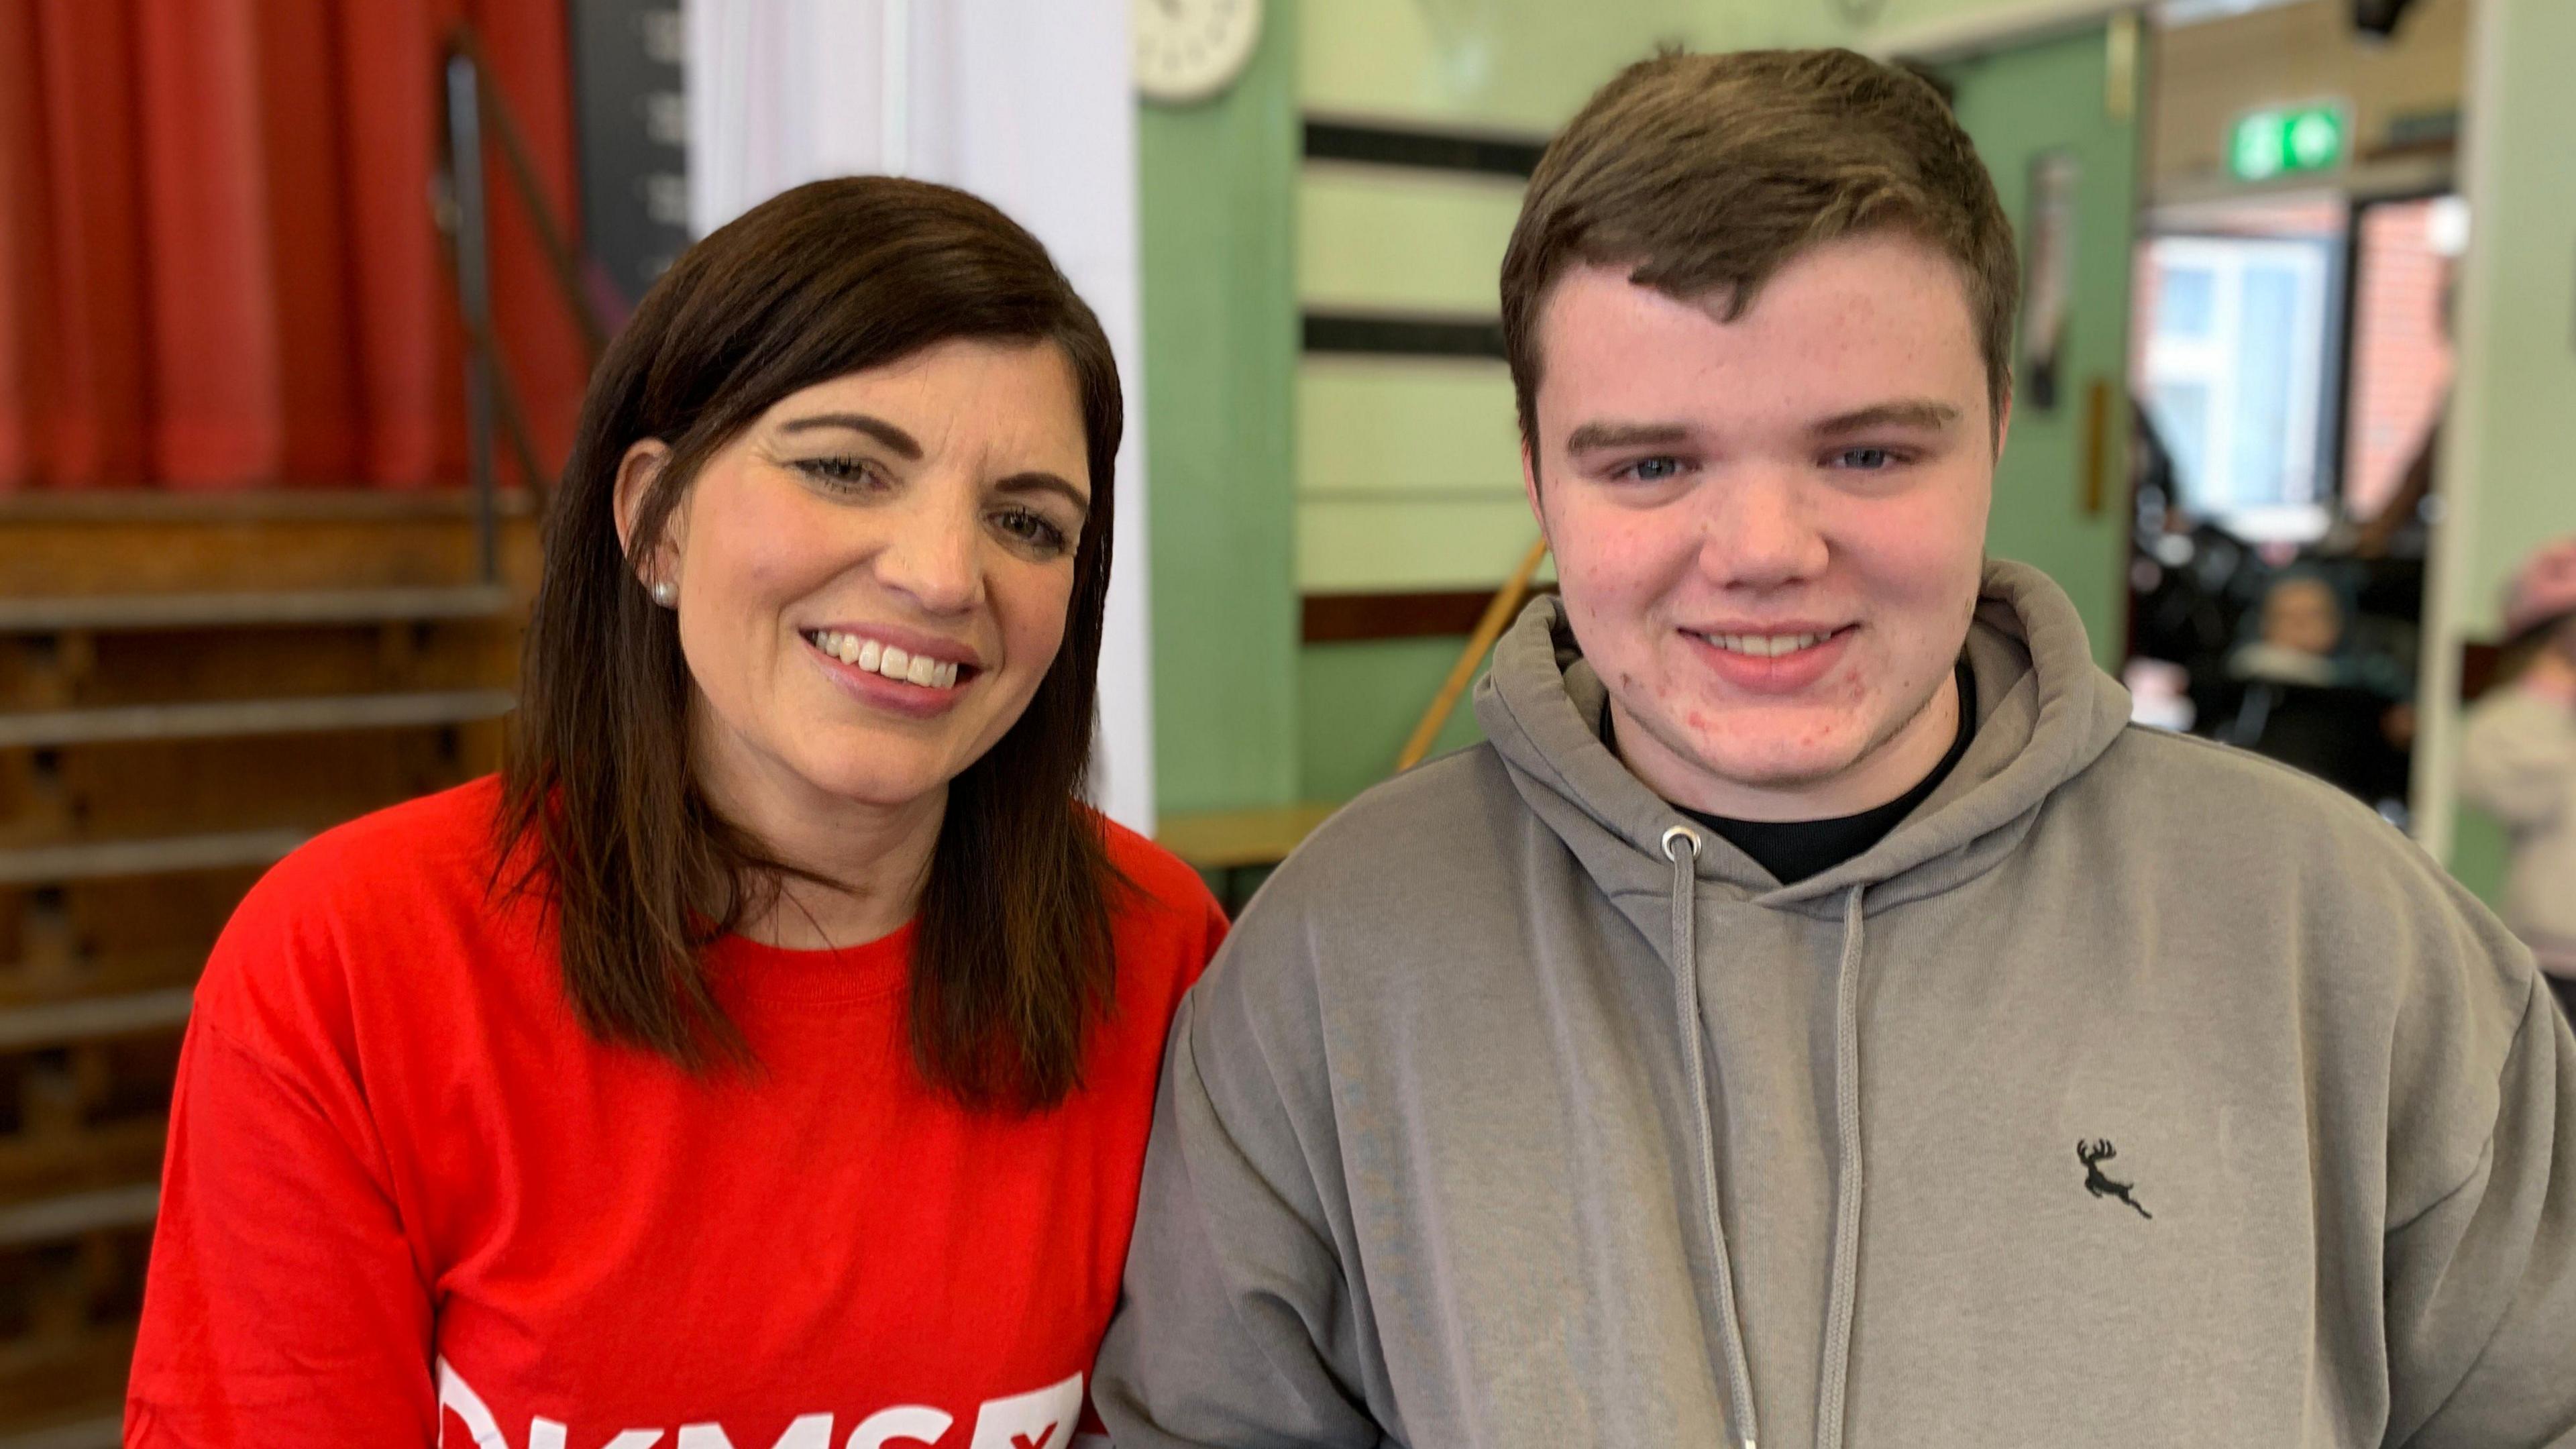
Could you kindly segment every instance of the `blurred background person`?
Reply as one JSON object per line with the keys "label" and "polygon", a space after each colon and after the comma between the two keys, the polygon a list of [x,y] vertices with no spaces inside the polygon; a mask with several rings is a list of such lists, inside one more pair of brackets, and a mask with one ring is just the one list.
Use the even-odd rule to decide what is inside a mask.
{"label": "blurred background person", "polygon": [[2255,636],[2227,655],[2227,676],[2233,688],[2232,708],[2220,719],[2217,737],[2319,776],[2372,803],[2399,804],[2405,792],[2411,679],[2385,655],[2353,647],[2349,605],[2331,577],[2319,567],[2297,566],[2276,575],[2262,596]]}
{"label": "blurred background person", "polygon": [[2512,583],[2506,605],[2502,681],[2470,711],[2465,725],[2459,781],[2463,795],[2501,820],[2511,835],[2510,863],[2502,915],[2531,947],[2564,1005],[2576,1015],[2576,537],[2552,542],[2529,559]]}

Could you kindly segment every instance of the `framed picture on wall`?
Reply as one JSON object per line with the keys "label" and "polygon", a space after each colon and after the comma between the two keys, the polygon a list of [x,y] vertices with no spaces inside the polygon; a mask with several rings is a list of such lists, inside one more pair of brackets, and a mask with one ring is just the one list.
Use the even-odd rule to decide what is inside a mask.
{"label": "framed picture on wall", "polygon": [[2049,151],[2032,158],[2029,221],[2025,230],[2024,295],[2022,300],[2018,402],[2048,412],[2056,407],[2070,315],[2074,266],[2076,190],[2080,180],[2080,165],[2069,151]]}

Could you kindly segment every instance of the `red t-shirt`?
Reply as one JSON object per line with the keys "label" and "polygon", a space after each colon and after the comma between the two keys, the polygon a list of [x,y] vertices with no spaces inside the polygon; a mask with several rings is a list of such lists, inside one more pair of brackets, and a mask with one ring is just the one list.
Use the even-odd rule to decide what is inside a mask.
{"label": "red t-shirt", "polygon": [[482,1449],[1072,1449],[1093,1357],[1118,1294],[1167,1023],[1224,932],[1223,917],[1194,872],[1137,835],[1110,826],[1110,858],[1141,889],[1118,910],[1116,1009],[1088,1044],[1084,1089],[1044,1114],[965,1112],[925,1084],[908,1053],[905,985],[911,930],[841,952],[793,952],[728,938],[712,954],[718,997],[757,1055],[755,1070],[694,1077],[643,1051],[599,1045],[575,1021],[539,911],[491,897],[493,780],[369,816],[323,836],[276,868],[244,900],[208,963],[184,1050],[125,1432],[129,1446],[478,1446]]}

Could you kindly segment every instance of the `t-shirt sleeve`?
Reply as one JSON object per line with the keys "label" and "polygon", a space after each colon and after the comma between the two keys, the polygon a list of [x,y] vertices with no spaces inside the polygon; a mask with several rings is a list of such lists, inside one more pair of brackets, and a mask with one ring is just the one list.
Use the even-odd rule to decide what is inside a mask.
{"label": "t-shirt sleeve", "polygon": [[[424,1272],[388,1191],[386,1160],[362,1089],[316,1026],[309,1042],[296,1036],[292,989],[259,997],[241,985],[251,970],[269,971],[265,984],[291,978],[294,926],[262,915],[272,901],[247,903],[216,952],[181,1054],[156,1228],[126,1414],[125,1442],[136,1449],[212,1446],[428,1446],[437,1440],[431,1304]],[[241,1010],[247,999],[275,1009]]]}

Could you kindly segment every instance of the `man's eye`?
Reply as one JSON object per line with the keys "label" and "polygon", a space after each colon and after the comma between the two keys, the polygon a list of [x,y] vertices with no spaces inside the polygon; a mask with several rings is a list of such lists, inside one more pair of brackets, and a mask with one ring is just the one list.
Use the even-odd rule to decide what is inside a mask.
{"label": "man's eye", "polygon": [[1666,481],[1679,475],[1681,468],[1679,460],[1669,456],[1656,456],[1639,460],[1621,469],[1622,474],[1642,482]]}
{"label": "man's eye", "polygon": [[1891,449],[1873,447],[1846,448],[1834,455],[1833,466],[1858,471],[1879,471],[1893,466],[1900,460]]}

